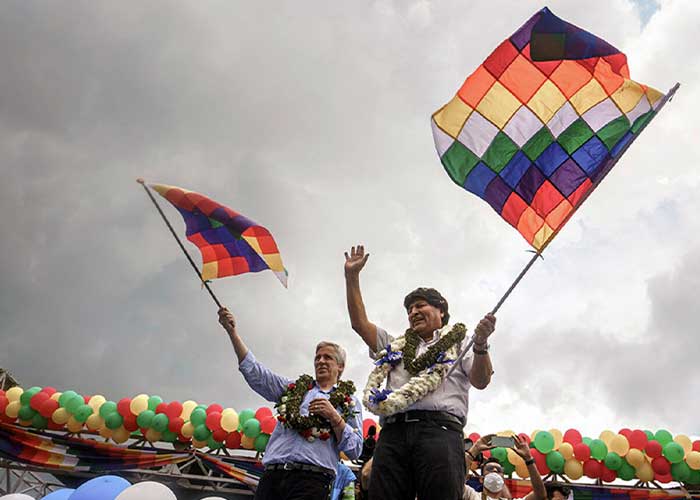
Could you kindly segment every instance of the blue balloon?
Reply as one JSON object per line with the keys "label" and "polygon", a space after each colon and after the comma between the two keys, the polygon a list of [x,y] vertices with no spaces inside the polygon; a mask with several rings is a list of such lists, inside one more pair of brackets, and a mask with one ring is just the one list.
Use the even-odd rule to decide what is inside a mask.
{"label": "blue balloon", "polygon": [[84,483],[75,490],[69,498],[69,500],[93,500],[97,499],[104,500],[114,500],[122,491],[131,486],[130,482],[118,476],[107,475],[92,479]]}
{"label": "blue balloon", "polygon": [[68,500],[75,490],[71,489],[64,488],[64,489],[57,490],[41,498],[40,500]]}

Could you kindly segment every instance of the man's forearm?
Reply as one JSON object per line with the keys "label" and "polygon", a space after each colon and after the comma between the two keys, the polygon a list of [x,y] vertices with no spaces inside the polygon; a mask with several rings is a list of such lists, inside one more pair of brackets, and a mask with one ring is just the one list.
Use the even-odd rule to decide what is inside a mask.
{"label": "man's forearm", "polygon": [[490,382],[493,371],[490,356],[487,351],[485,354],[474,353],[474,357],[469,377],[471,384],[478,389],[484,389]]}
{"label": "man's forearm", "polygon": [[246,356],[248,352],[248,348],[247,347],[235,330],[233,332],[229,332],[229,337],[233,345],[236,354],[238,359],[239,365]]}
{"label": "man's forearm", "polygon": [[528,470],[530,477],[531,483],[533,488],[534,500],[546,500],[547,496],[546,489],[543,482],[540,474],[532,458],[533,462],[528,465]]}
{"label": "man's forearm", "polygon": [[347,306],[352,328],[359,334],[364,341],[372,350],[376,349],[376,326],[370,322],[367,316],[361,293],[359,279],[359,274],[346,275],[346,292]]}

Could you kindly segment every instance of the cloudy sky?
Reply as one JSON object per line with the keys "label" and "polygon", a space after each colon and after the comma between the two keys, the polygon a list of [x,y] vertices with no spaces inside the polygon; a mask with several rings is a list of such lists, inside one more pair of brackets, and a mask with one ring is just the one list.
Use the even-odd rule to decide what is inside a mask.
{"label": "cloudy sky", "polygon": [[[449,99],[489,52],[543,5],[539,2],[495,0],[304,2],[30,2],[19,0],[0,5],[0,211],[0,366],[11,371],[24,387],[49,385],[115,399],[144,392],[165,398],[255,408],[265,403],[245,386],[228,340],[216,321],[216,309],[134,178],[182,186],[206,194],[266,225],[275,235],[291,277],[288,291],[268,272],[218,280],[212,287],[237,316],[240,330],[251,349],[271,368],[292,377],[311,370],[314,344],[322,338],[340,341],[349,351],[348,376],[363,386],[370,367],[362,341],[350,330],[344,301],[343,252],[355,243],[363,242],[372,255],[361,278],[370,319],[394,332],[407,326],[401,298],[417,286],[435,286],[449,299],[453,318],[473,326],[495,303],[529,258],[526,242],[485,203],[455,186],[443,171],[433,145],[428,117]],[[700,347],[695,309],[700,282],[699,158],[697,147],[700,77],[695,44],[700,6],[695,0],[597,0],[590,2],[561,0],[548,5],[556,14],[601,36],[628,54],[633,79],[665,91],[680,80],[682,89],[548,249],[500,312],[491,350],[496,373],[487,391],[472,391],[469,431],[577,428],[589,435],[630,426],[697,435]],[[179,229],[184,225],[170,206],[165,209]]]}

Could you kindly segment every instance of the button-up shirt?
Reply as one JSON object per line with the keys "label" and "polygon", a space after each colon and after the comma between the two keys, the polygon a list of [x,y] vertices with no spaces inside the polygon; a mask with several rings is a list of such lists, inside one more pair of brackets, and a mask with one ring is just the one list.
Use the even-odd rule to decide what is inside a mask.
{"label": "button-up shirt", "polygon": [[[469,379],[473,358],[470,350],[463,357],[459,365],[454,367],[446,378],[437,389],[429,393],[424,397],[401,411],[416,410],[444,411],[456,416],[466,422],[469,404],[468,395],[471,384]],[[387,389],[396,390],[408,382],[412,376],[405,369],[402,362],[390,371],[387,380]],[[377,327],[377,345],[374,351],[370,350],[370,358],[375,359],[377,353],[385,349],[387,345],[395,339],[385,331]],[[416,352],[416,358],[426,352],[428,348],[437,342],[440,338],[439,331],[435,331],[432,339],[426,343],[421,337]],[[460,352],[465,348],[469,340],[465,338],[462,343]],[[445,334],[451,329],[447,328]]]}
{"label": "button-up shirt", "polygon": [[[263,460],[264,465],[290,462],[311,464],[336,471],[340,452],[344,452],[350,460],[358,458],[362,449],[362,409],[356,398],[352,396],[355,403],[355,413],[346,423],[340,441],[336,439],[334,431],[328,440],[317,439],[310,442],[293,429],[289,429],[280,424],[276,426],[267,445]],[[249,386],[263,398],[271,402],[277,402],[293,380],[276,374],[257,361],[250,350],[238,367]],[[336,390],[335,386],[329,391],[323,391],[314,380],[314,385],[304,396],[300,409],[300,415],[308,415],[310,401],[319,398],[329,399],[332,392]]]}

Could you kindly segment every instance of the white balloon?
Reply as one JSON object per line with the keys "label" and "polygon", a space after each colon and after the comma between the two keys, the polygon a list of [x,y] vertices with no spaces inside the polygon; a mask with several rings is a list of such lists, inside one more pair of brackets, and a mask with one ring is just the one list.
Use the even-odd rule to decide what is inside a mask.
{"label": "white balloon", "polygon": [[145,482],[136,483],[122,491],[114,500],[177,500],[175,494],[166,486],[160,483],[152,481],[143,481]]}
{"label": "white balloon", "polygon": [[35,500],[34,498],[25,494],[16,493],[12,493],[10,494],[4,495],[0,497],[0,500]]}

